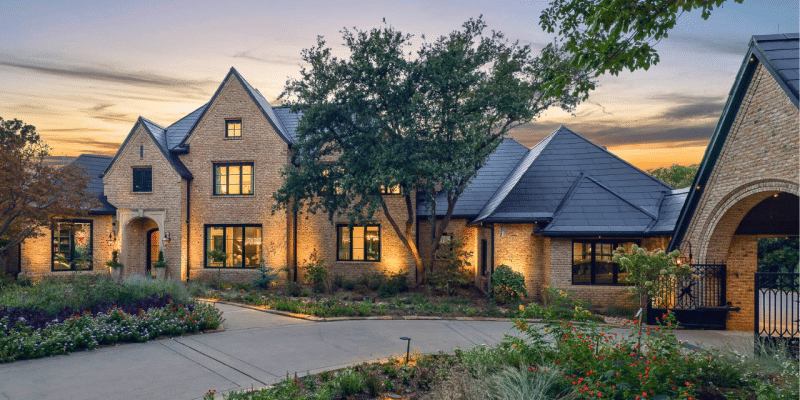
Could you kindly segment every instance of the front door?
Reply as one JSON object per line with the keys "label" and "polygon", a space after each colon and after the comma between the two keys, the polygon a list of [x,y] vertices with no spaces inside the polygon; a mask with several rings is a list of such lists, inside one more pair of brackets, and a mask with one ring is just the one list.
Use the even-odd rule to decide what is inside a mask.
{"label": "front door", "polygon": [[147,232],[147,243],[146,266],[146,276],[154,276],[154,272],[152,266],[154,264],[158,261],[159,251],[159,229],[153,229]]}

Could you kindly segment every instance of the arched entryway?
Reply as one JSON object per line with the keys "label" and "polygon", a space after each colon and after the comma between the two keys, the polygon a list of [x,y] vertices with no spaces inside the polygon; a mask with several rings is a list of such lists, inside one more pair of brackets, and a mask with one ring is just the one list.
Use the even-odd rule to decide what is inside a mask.
{"label": "arched entryway", "polygon": [[145,276],[152,276],[152,266],[158,259],[158,253],[160,246],[159,227],[155,221],[146,217],[137,217],[129,221],[124,228],[125,229],[124,242],[122,246],[121,258],[124,266],[126,276],[137,274]]}
{"label": "arched entryway", "polygon": [[145,276],[155,276],[155,273],[153,269],[153,265],[158,261],[160,248],[160,232],[158,228],[153,228],[155,229],[150,229],[147,233],[147,242],[146,249],[147,247],[146,262],[146,269]]}

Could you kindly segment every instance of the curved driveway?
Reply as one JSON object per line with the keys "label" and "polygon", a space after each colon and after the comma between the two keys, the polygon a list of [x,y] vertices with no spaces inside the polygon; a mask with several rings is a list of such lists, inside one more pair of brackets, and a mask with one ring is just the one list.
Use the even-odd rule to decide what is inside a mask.
{"label": "curved driveway", "polygon": [[[258,387],[273,383],[296,371],[299,375],[347,366],[364,361],[374,361],[405,352],[405,342],[398,339],[406,335],[412,338],[411,347],[425,353],[440,351],[451,352],[457,347],[467,348],[480,344],[492,345],[499,342],[505,333],[510,333],[511,322],[434,320],[367,320],[324,322],[311,322],[229,305],[217,304],[226,319],[224,332],[195,335],[136,344],[114,346],[62,356],[0,364],[0,399],[199,399],[209,388],[224,392],[232,389]],[[715,344],[730,342],[734,338],[750,338],[752,334],[690,331],[687,340]]]}

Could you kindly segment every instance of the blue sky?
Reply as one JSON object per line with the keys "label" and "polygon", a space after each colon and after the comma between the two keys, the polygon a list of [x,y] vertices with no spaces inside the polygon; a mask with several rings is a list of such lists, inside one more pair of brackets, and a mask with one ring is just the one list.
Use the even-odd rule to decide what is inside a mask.
{"label": "blue sky", "polygon": [[[279,95],[288,77],[299,77],[301,50],[314,44],[317,35],[323,35],[331,46],[339,47],[342,27],[366,29],[381,25],[383,20],[403,31],[432,38],[459,28],[465,20],[482,15],[490,28],[504,32],[508,38],[539,47],[553,39],[539,28],[538,18],[547,1],[310,1],[304,2],[246,1],[199,1],[61,2],[4,0],[0,6],[0,118],[17,118],[34,125],[58,155],[72,156],[86,152],[113,154],[140,114],[166,126],[207,101],[232,65],[271,101]],[[668,38],[657,45],[662,61],[647,71],[600,77],[598,89],[571,115],[554,109],[533,123],[519,128],[510,135],[530,147],[562,123],[642,168],[699,162],[753,34],[798,32],[798,4],[796,0],[748,1],[741,5],[729,0],[706,21],[698,13],[684,14]]]}

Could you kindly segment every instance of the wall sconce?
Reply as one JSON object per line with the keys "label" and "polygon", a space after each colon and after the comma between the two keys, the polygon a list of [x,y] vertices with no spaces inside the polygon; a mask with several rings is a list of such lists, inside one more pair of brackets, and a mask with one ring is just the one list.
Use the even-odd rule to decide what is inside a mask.
{"label": "wall sconce", "polygon": [[162,240],[163,245],[165,246],[169,244],[171,240],[169,232],[167,232],[169,231],[165,232],[164,237]]}

